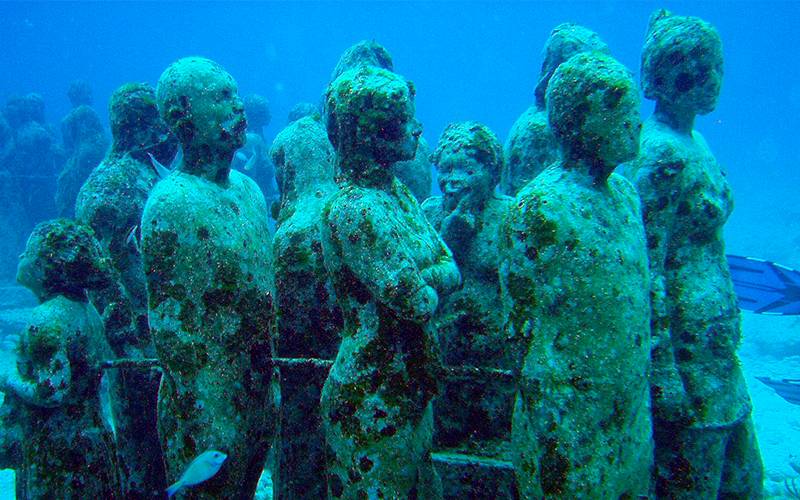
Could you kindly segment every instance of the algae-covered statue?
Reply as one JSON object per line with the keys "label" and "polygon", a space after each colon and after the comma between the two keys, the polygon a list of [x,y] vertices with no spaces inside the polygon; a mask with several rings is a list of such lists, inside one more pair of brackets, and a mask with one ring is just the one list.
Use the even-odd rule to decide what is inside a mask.
{"label": "algae-covered statue", "polygon": [[[463,287],[442,299],[436,317],[445,365],[512,369],[511,353],[504,339],[499,286],[497,240],[498,230],[513,198],[494,193],[503,163],[502,148],[494,133],[484,125],[474,122],[451,123],[446,127],[432,156],[433,163],[437,166],[439,185],[443,195],[427,199],[422,206],[427,218],[438,231],[453,253],[463,279]],[[484,454],[495,454],[495,449],[481,449],[483,442],[492,439],[509,439],[513,390],[484,379],[458,380],[450,380],[434,404],[437,443],[448,448],[465,448]]]}
{"label": "algae-covered statue", "polygon": [[641,197],[648,244],[652,287],[652,363],[651,386],[654,426],[657,495],[667,498],[760,498],[763,471],[750,414],[751,404],[736,352],[741,336],[739,312],[726,260],[722,229],[733,208],[732,194],[724,172],[701,135],[693,129],[695,115],[709,113],[715,108],[721,87],[723,68],[722,44],[716,29],[699,18],[678,16],[662,10],[653,13],[642,55],[642,85],[645,97],[656,100],[655,114],[644,124],[639,157],[629,168]]}
{"label": "algae-covered statue", "polygon": [[[420,136],[417,150],[413,158],[394,162],[391,167],[392,173],[407,186],[420,204],[431,195],[432,172],[432,166],[429,159],[430,149],[425,139]],[[373,40],[362,40],[347,49],[340,58],[332,74],[331,82],[346,71],[363,66],[369,66],[394,71],[392,56],[385,47]]]}
{"label": "algae-covered statue", "polygon": [[436,336],[431,319],[440,295],[459,285],[460,276],[447,247],[427,221],[412,194],[391,172],[392,163],[414,157],[421,129],[414,117],[413,87],[400,76],[385,70],[364,66],[341,74],[328,88],[326,98],[327,130],[336,152],[341,178],[340,188],[323,211],[322,238],[325,262],[345,318],[342,343],[323,390],[321,399],[329,456],[329,494],[334,498],[441,498],[441,485],[431,462],[432,426],[431,398],[436,394],[440,368]]}
{"label": "algae-covered statue", "polygon": [[12,407],[23,437],[21,443],[22,461],[17,471],[17,493],[19,498],[122,498],[116,468],[113,437],[102,418],[100,391],[102,362],[113,357],[104,335],[101,318],[87,298],[87,291],[107,286],[110,275],[109,261],[89,229],[64,218],[37,224],[19,261],[17,281],[35,294],[40,303],[34,310],[29,323],[21,334],[17,349],[17,363],[4,368],[0,376],[0,388],[6,395],[4,406]]}
{"label": "algae-covered statue", "polygon": [[235,80],[218,63],[199,57],[188,57],[171,64],[161,75],[156,94],[160,113],[183,147],[183,159],[177,169],[153,187],[142,217],[142,250],[147,283],[150,328],[164,375],[159,395],[159,429],[166,460],[168,482],[176,482],[184,470],[199,454],[212,449],[228,455],[217,475],[185,493],[192,498],[250,498],[254,494],[277,426],[279,391],[271,360],[273,356],[273,295],[271,245],[264,198],[255,182],[230,168],[232,156],[244,143],[247,124]]}
{"label": "algae-covered statue", "polygon": [[61,128],[64,148],[68,157],[63,169],[58,176],[55,197],[55,202],[59,217],[74,217],[75,202],[80,189],[95,167],[102,161],[108,147],[108,142],[100,118],[95,110],[87,104],[81,104],[74,108],[61,122]]}
{"label": "algae-covered statue", "polygon": [[629,72],[610,56],[594,52],[575,55],[556,70],[547,89],[548,121],[562,150],[562,160],[541,173],[518,193],[501,236],[505,255],[500,272],[507,313],[507,335],[516,340],[527,339],[528,349],[520,375],[512,427],[513,462],[522,498],[637,498],[649,496],[652,461],[652,441],[647,374],[649,354],[649,317],[647,253],[638,197],[630,181],[612,172],[618,164],[636,157],[640,127],[639,98]]}
{"label": "algae-covered statue", "polygon": [[[95,292],[91,296],[104,318],[106,335],[117,357],[131,359],[155,358],[155,350],[147,321],[147,301],[144,270],[138,240],[140,220],[148,195],[159,178],[147,154],[152,154],[159,162],[168,163],[175,153],[177,142],[159,115],[153,87],[145,83],[131,83],[120,86],[112,95],[109,110],[113,142],[107,156],[92,172],[78,194],[75,211],[77,220],[92,227],[100,243],[108,252],[119,279],[119,285]],[[123,488],[126,495],[138,498],[159,498],[167,487],[161,449],[156,430],[158,389],[161,375],[149,367],[141,368],[130,366],[111,372],[112,403]]]}
{"label": "algae-covered statue", "polygon": [[505,162],[500,181],[501,192],[513,196],[545,168],[559,159],[558,145],[548,124],[545,103],[546,91],[551,78],[558,66],[577,53],[588,51],[598,51],[610,55],[610,50],[598,34],[582,26],[572,23],[561,23],[553,29],[544,47],[544,59],[535,92],[535,102],[517,120],[510,131],[504,148]]}
{"label": "algae-covered statue", "polygon": [[[342,315],[324,265],[319,225],[322,209],[338,188],[334,181],[334,151],[328,139],[325,127],[318,115],[304,117],[292,122],[276,136],[269,153],[275,165],[281,196],[281,207],[273,243],[275,266],[278,341],[277,350],[280,357],[334,359],[337,353],[342,325]],[[281,448],[278,498],[295,499],[317,499],[326,497],[324,438],[319,402],[321,390],[327,375],[327,370],[305,365],[281,368]]]}

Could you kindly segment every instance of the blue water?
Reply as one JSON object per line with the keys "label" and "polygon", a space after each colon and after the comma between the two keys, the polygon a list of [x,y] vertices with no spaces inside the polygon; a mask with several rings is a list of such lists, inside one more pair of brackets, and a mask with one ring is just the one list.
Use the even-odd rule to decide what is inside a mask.
{"label": "blue water", "polygon": [[[448,122],[471,119],[486,123],[504,141],[513,122],[533,101],[533,90],[539,73],[542,46],[553,26],[571,20],[597,31],[614,53],[638,78],[640,53],[650,12],[663,6],[679,14],[699,16],[715,25],[723,38],[726,74],[717,110],[697,120],[697,125],[728,172],[738,205],[727,227],[728,251],[762,257],[800,268],[800,152],[797,135],[800,130],[800,1],[628,2],[582,2],[396,2],[134,3],[0,2],[0,106],[10,94],[39,93],[45,98],[47,119],[55,125],[71,109],[65,93],[70,81],[81,78],[93,84],[95,107],[107,121],[106,105],[113,90],[127,81],[146,81],[155,84],[164,68],[179,57],[197,54],[216,60],[238,79],[241,94],[260,93],[269,99],[273,119],[265,133],[269,141],[285,124],[288,111],[297,101],[318,101],[341,52],[360,39],[376,39],[392,53],[396,71],[414,82],[417,90],[417,113],[432,147]],[[648,116],[653,106],[643,101],[642,114]]]}
{"label": "blue water", "polygon": [[[503,140],[515,118],[531,103],[541,61],[541,49],[551,28],[563,21],[575,21],[597,31],[619,59],[638,76],[640,50],[650,12],[660,7],[701,17],[714,24],[722,35],[725,52],[725,80],[717,111],[697,122],[722,164],[727,167],[739,206],[729,229],[744,231],[780,209],[773,198],[792,195],[788,189],[800,181],[795,133],[800,129],[800,60],[797,50],[800,1],[632,2],[582,2],[362,2],[178,3],[68,3],[64,2],[0,3],[0,100],[12,93],[38,92],[45,96],[48,118],[55,123],[70,110],[65,90],[72,79],[83,78],[93,83],[96,107],[101,111],[114,88],[127,81],[156,81],[164,68],[179,57],[196,54],[215,59],[237,78],[242,94],[261,93],[270,99],[273,119],[266,132],[271,138],[283,127],[288,110],[298,101],[317,101],[341,52],[357,40],[375,38],[393,54],[396,70],[417,84],[417,116],[423,122],[428,143],[433,144],[449,121],[472,119],[487,123]],[[773,260],[785,256],[779,251],[765,250]],[[766,192],[773,192],[768,211],[764,207]],[[648,114],[651,106],[645,101],[642,112]]]}

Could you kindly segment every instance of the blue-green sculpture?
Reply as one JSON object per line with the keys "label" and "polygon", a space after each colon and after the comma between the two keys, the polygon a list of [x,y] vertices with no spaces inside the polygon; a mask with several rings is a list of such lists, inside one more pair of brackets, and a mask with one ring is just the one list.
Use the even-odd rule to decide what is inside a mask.
{"label": "blue-green sculpture", "polygon": [[168,483],[174,482],[193,459],[210,448],[228,455],[216,476],[184,493],[187,498],[250,498],[254,493],[277,429],[279,393],[273,362],[274,323],[271,242],[264,198],[255,182],[230,168],[232,156],[244,143],[247,124],[235,81],[218,63],[199,57],[180,58],[162,73],[156,92],[160,113],[183,147],[183,159],[177,169],[152,189],[142,216],[142,247],[147,285],[150,328],[164,375],[159,395],[159,431],[166,462]]}
{"label": "blue-green sculpture", "polygon": [[[109,115],[113,139],[112,146],[105,158],[91,173],[78,194],[75,211],[77,220],[92,227],[100,243],[108,253],[119,280],[119,284],[92,293],[92,299],[104,317],[106,334],[116,357],[137,360],[156,357],[148,323],[145,276],[139,242],[141,216],[149,194],[159,179],[148,155],[168,164],[177,147],[177,141],[159,115],[153,87],[145,83],[131,83],[120,86],[111,96]],[[158,389],[161,378],[160,373],[150,367],[129,366],[110,372],[113,396],[112,402],[121,477],[126,495],[141,498],[160,498],[167,486],[161,449],[156,430]]]}
{"label": "blue-green sculpture", "polygon": [[652,15],[642,55],[642,85],[645,97],[656,101],[655,112],[643,128],[639,158],[629,167],[641,198],[647,236],[652,287],[652,366],[650,379],[654,427],[657,495],[666,498],[761,498],[763,470],[750,414],[752,407],[736,352],[741,336],[740,317],[724,251],[722,229],[733,208],[733,197],[724,173],[700,133],[693,129],[695,116],[711,112],[716,106],[723,75],[722,43],[715,28],[700,18],[677,16],[661,9]]}
{"label": "blue-green sculpture", "polygon": [[612,172],[619,163],[636,158],[640,128],[638,92],[629,72],[610,56],[597,52],[577,54],[557,68],[547,88],[548,121],[561,150],[562,160],[542,172],[521,190],[513,202],[501,240],[504,254],[500,272],[509,339],[528,347],[520,373],[512,426],[512,449],[514,466],[521,498],[641,498],[651,494],[652,446],[648,383],[649,331],[648,269],[644,230],[636,191],[628,180]]}
{"label": "blue-green sculpture", "polygon": [[431,461],[432,429],[431,400],[436,393],[441,370],[437,339],[431,320],[441,295],[459,285],[460,277],[449,250],[425,218],[412,193],[390,172],[393,162],[414,158],[421,129],[414,116],[414,87],[393,72],[365,66],[342,73],[328,88],[326,99],[327,132],[336,152],[341,179],[340,188],[323,211],[322,239],[325,262],[344,316],[342,343],[322,393],[321,402],[329,455],[329,494],[334,498],[442,498],[441,486]]}
{"label": "blue-green sculpture", "polygon": [[[463,278],[463,287],[440,299],[436,319],[445,365],[505,369],[513,368],[511,353],[503,331],[499,282],[497,273],[498,261],[497,241],[499,228],[513,199],[495,192],[503,163],[502,148],[495,134],[486,126],[476,122],[450,123],[444,131],[431,158],[437,169],[439,186],[443,195],[427,199],[422,206],[424,213],[451,250]],[[507,441],[510,433],[513,391],[510,385],[497,384],[484,376],[470,379],[449,379],[434,406],[437,445],[482,455],[497,456],[500,441]]]}
{"label": "blue-green sculpture", "polygon": [[21,461],[16,468],[17,498],[110,498],[123,498],[117,474],[113,435],[102,418],[100,391],[103,362],[114,357],[104,335],[102,320],[88,298],[87,291],[105,287],[112,278],[109,261],[90,229],[64,218],[37,224],[19,261],[17,281],[32,291],[40,303],[33,311],[30,321],[20,336],[16,364],[4,365],[0,377],[0,389],[7,395],[2,407],[9,407],[21,434]]}

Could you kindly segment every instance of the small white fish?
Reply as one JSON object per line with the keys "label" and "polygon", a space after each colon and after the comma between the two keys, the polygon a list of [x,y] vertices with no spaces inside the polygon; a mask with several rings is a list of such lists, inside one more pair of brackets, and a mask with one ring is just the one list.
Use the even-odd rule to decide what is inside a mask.
{"label": "small white fish", "polygon": [[157,160],[152,154],[148,152],[147,154],[151,161],[152,166],[160,179],[166,178],[171,172],[171,171]]}
{"label": "small white fish", "polygon": [[246,162],[248,158],[246,154],[245,154],[241,151],[237,151],[235,155],[235,157],[239,160],[243,162]]}
{"label": "small white fish", "polygon": [[138,254],[140,253],[140,249],[138,240],[136,236],[136,233],[138,226],[134,225],[129,231],[126,240],[126,245],[133,245]]}
{"label": "small white fish", "polygon": [[196,485],[209,479],[217,473],[227,457],[225,453],[214,450],[209,450],[200,454],[190,463],[181,476],[178,481],[171,485],[166,491],[168,498],[172,497],[182,488]]}

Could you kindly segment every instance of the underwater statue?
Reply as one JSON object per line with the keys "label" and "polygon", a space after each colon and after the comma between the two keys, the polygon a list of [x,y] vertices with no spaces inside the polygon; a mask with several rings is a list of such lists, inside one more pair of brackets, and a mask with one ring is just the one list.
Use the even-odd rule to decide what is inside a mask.
{"label": "underwater statue", "polygon": [[[430,149],[426,141],[420,136],[417,150],[413,158],[394,162],[391,168],[394,175],[407,186],[420,204],[431,195],[432,173],[433,168],[429,160]],[[332,74],[331,82],[346,71],[363,66],[369,66],[394,71],[392,58],[389,52],[380,44],[374,41],[362,40],[347,49],[340,58]]]}
{"label": "underwater statue", "polygon": [[[304,117],[291,123],[276,136],[269,153],[275,166],[281,197],[281,207],[273,240],[277,311],[278,355],[285,358],[312,358],[333,360],[338,350],[343,319],[324,265],[319,225],[323,207],[338,189],[334,181],[334,151],[328,139],[327,132],[318,115]],[[277,499],[319,499],[327,496],[324,437],[319,402],[322,387],[327,377],[327,369],[308,365],[281,367],[281,435],[280,468]]]}
{"label": "underwater statue", "polygon": [[653,451],[647,377],[649,356],[649,317],[647,253],[638,197],[630,181],[612,172],[618,164],[636,157],[640,127],[638,92],[628,70],[610,56],[597,52],[577,54],[556,69],[547,90],[548,121],[562,152],[562,160],[544,170],[517,194],[501,236],[504,256],[500,269],[509,338],[528,345],[520,375],[512,425],[512,448],[514,466],[521,498],[637,498],[649,496]]}
{"label": "underwater statue", "polygon": [[723,74],[722,42],[714,27],[698,18],[677,16],[661,9],[652,15],[642,55],[642,85],[645,97],[656,101],[655,112],[643,127],[639,157],[629,167],[641,198],[648,243],[652,292],[652,352],[651,389],[654,425],[657,495],[664,498],[760,498],[763,470],[750,414],[752,407],[736,352],[741,336],[739,311],[724,252],[723,227],[733,208],[733,197],[724,173],[700,133],[692,129],[696,115],[710,113],[716,106]]}
{"label": "underwater statue", "polygon": [[271,117],[268,99],[256,94],[245,96],[244,103],[248,126],[245,145],[234,155],[233,167],[253,179],[260,187],[266,199],[269,207],[279,195],[276,189],[275,180],[275,169],[269,157],[269,147],[264,138],[263,128],[269,124]]}
{"label": "underwater statue", "polygon": [[[443,194],[426,200],[422,205],[424,213],[451,250],[463,278],[462,288],[440,299],[436,319],[445,365],[511,369],[513,364],[504,334],[497,269],[498,263],[497,238],[499,228],[513,198],[494,193],[503,163],[502,147],[494,133],[484,125],[474,122],[451,123],[446,127],[432,156],[438,172],[438,183]],[[500,386],[484,377],[464,380],[449,379],[433,405],[437,445],[492,455],[497,454],[496,446],[481,446],[484,442],[494,439],[509,440],[514,388]]]}
{"label": "underwater statue", "polygon": [[185,498],[252,498],[267,458],[267,452],[278,429],[279,385],[272,362],[274,317],[271,241],[264,198],[257,184],[245,175],[230,169],[232,156],[244,144],[247,122],[234,78],[215,62],[199,57],[188,57],[171,64],[160,77],[156,93],[160,113],[182,146],[183,159],[177,169],[153,187],[142,217],[142,248],[149,304],[149,320],[156,351],[164,372],[159,397],[159,432],[166,460],[167,480],[174,483],[197,456],[212,448],[228,456],[217,475],[185,492]]}
{"label": "underwater statue", "polygon": [[[64,164],[65,154],[57,139],[52,127],[45,121],[45,104],[41,95],[35,93],[9,97],[3,112],[11,130],[11,134],[4,159],[3,168],[8,172],[10,187],[8,197],[11,202],[10,206],[22,206],[12,234],[16,241],[17,253],[25,246],[25,239],[36,222],[52,218],[56,215],[55,201],[56,179]],[[12,266],[16,259],[12,259],[8,264]]]}
{"label": "underwater statue", "polygon": [[19,261],[17,281],[35,294],[40,303],[33,311],[29,324],[22,333],[16,351],[16,364],[4,365],[0,375],[0,390],[6,394],[3,407],[12,407],[23,437],[21,444],[22,459],[17,471],[17,498],[34,499],[122,498],[117,476],[113,437],[102,418],[100,391],[102,373],[101,364],[113,356],[104,335],[102,320],[87,297],[87,291],[106,286],[110,275],[109,261],[89,228],[65,219],[45,221],[36,226]]}
{"label": "underwater statue", "polygon": [[[111,96],[109,111],[113,142],[107,156],[92,172],[78,194],[75,211],[77,220],[92,227],[100,243],[107,251],[119,279],[118,286],[96,291],[91,296],[104,318],[106,334],[116,357],[129,359],[152,358],[156,356],[148,324],[145,277],[138,237],[142,214],[148,195],[159,179],[148,154],[167,164],[175,153],[177,141],[159,115],[153,87],[145,83],[130,83],[120,86]],[[109,372],[112,394],[112,408],[123,491],[128,497],[145,498],[162,498],[166,480],[161,448],[156,429],[158,389],[161,375],[150,367],[137,367],[132,365]]]}
{"label": "underwater statue", "polygon": [[510,131],[504,147],[505,164],[501,175],[500,188],[503,193],[513,196],[548,166],[560,158],[558,145],[548,125],[545,103],[545,95],[550,80],[558,66],[577,53],[588,51],[598,51],[610,56],[610,50],[595,32],[574,23],[561,23],[553,29],[544,47],[544,59],[535,92],[535,103],[526,110],[516,121]]}
{"label": "underwater statue", "polygon": [[441,484],[431,462],[432,424],[431,400],[436,393],[441,371],[437,336],[431,319],[441,295],[459,286],[460,276],[450,252],[426,219],[410,191],[391,173],[392,163],[413,158],[421,129],[414,116],[414,87],[398,75],[382,69],[364,66],[343,73],[330,84],[326,96],[327,133],[335,149],[341,178],[340,187],[323,211],[322,239],[325,262],[344,316],[342,343],[322,392],[321,403],[329,456],[329,495],[334,498],[442,498]]}
{"label": "underwater statue", "polygon": [[320,105],[308,102],[299,102],[292,107],[287,116],[287,125],[306,116],[321,115]]}
{"label": "underwater statue", "polygon": [[[103,159],[107,152],[108,142],[100,118],[95,110],[87,104],[79,104],[66,115],[61,123],[61,128],[63,144],[67,157],[66,164],[58,176],[55,197],[56,208],[59,217],[73,217],[76,198],[81,187],[93,170]],[[71,86],[70,91],[78,90]]]}

